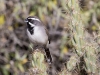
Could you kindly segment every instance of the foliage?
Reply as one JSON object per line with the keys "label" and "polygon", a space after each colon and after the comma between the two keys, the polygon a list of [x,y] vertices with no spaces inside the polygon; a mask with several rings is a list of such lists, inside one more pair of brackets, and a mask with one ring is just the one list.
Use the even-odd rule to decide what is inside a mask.
{"label": "foliage", "polygon": [[[100,49],[100,1],[98,0],[48,0],[0,0],[0,75],[34,75],[57,75],[55,74],[62,75],[67,75],[65,74],[72,75],[93,75],[91,74],[99,75],[100,71],[100,53],[99,55]],[[53,59],[53,63],[50,65],[45,62],[45,58],[44,55],[46,54],[39,52],[41,51],[37,51],[30,55],[29,51],[31,51],[30,45],[32,46],[29,41],[26,35],[26,26],[24,22],[24,19],[29,16],[38,16],[43,22],[47,28],[48,28],[51,39],[51,44],[49,45],[51,54],[52,54]],[[28,56],[32,56],[31,60],[29,60]],[[28,62],[32,64],[29,66]]]}

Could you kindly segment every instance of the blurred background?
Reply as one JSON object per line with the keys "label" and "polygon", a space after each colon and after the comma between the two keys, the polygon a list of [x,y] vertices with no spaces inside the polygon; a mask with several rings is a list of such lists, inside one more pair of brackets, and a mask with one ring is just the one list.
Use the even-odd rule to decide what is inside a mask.
{"label": "blurred background", "polygon": [[[94,72],[94,75],[98,75],[100,72],[100,67],[97,65],[100,65],[99,55],[100,47],[99,49],[100,43],[100,0],[79,0],[79,4],[78,8],[72,6],[74,8],[71,8],[69,1],[69,0],[0,0],[0,75],[25,75],[26,71],[28,71],[29,67],[27,66],[29,51],[31,50],[30,46],[31,44],[28,39],[26,32],[26,25],[23,20],[29,16],[36,16],[40,18],[49,31],[50,36],[51,40],[51,44],[49,46],[53,59],[52,69],[51,67],[50,69],[50,73],[53,73],[50,75],[55,75],[57,71],[58,72],[63,72],[59,74],[62,75],[66,75],[65,71],[69,74],[67,75],[91,75],[90,73]],[[78,47],[73,43],[77,43],[77,39],[74,36],[74,35],[73,31],[79,27],[77,23],[78,22],[80,26],[80,20],[83,26],[84,30],[83,33],[86,38],[85,40],[92,44],[88,46],[94,46],[95,50],[94,54],[93,53],[92,56],[94,55],[95,58],[91,58],[91,61],[96,61],[94,62],[89,62],[94,64],[96,68],[95,70],[89,70],[86,68],[85,67],[83,71],[82,64],[83,62],[83,61],[87,63],[87,60],[84,60],[82,59],[88,58],[88,53],[87,56],[81,56],[81,54],[78,50],[77,52]],[[82,10],[77,12],[80,13],[82,17],[82,19],[76,19],[76,17],[72,17],[73,15],[71,17],[71,12],[74,10],[77,11],[77,9],[78,9]],[[64,66],[68,65],[67,63],[69,60],[70,62],[69,66],[71,67],[71,62],[75,62],[71,69],[67,68],[69,71],[69,72],[66,70],[65,69]],[[80,46],[83,50],[84,46],[90,51],[88,52],[92,52],[92,49],[85,46],[87,45],[87,44],[83,46],[82,45]],[[76,28],[74,29],[75,28],[69,24],[72,24],[76,21]],[[80,31],[76,31],[80,35],[81,37]],[[76,7],[78,4],[78,2],[76,2]],[[85,66],[90,67],[88,64]],[[80,65],[82,66],[80,67],[77,67]],[[81,68],[82,68],[82,70],[78,69]],[[76,60],[77,61],[72,60],[74,59]],[[82,63],[81,64],[80,63],[82,60]],[[75,59],[79,59],[80,60],[77,60]],[[77,65],[77,64],[80,64],[78,66]],[[84,74],[80,74],[83,73],[84,71]],[[79,29],[83,30],[80,28],[79,28]],[[90,41],[93,40],[93,42]],[[70,58],[73,57],[73,59]],[[80,51],[83,52],[85,51]],[[73,41],[74,38],[74,42]],[[98,72],[97,70],[98,68]]]}

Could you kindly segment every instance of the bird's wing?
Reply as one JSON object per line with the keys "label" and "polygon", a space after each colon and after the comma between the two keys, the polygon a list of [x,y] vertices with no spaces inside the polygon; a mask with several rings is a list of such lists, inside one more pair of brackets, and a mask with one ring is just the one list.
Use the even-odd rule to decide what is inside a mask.
{"label": "bird's wing", "polygon": [[48,35],[48,40],[50,45],[51,38],[50,40],[50,36],[47,29],[45,27],[46,34]]}

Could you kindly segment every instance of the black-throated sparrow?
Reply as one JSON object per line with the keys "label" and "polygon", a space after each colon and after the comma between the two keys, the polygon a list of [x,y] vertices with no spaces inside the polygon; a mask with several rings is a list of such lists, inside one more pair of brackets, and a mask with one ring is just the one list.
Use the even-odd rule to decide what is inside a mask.
{"label": "black-throated sparrow", "polygon": [[29,16],[29,17],[25,19],[25,21],[27,24],[27,34],[29,38],[30,41],[36,45],[41,45],[45,50],[46,55],[47,59],[47,62],[50,63],[52,62],[52,60],[50,52],[48,47],[47,46],[48,42],[49,44],[50,42],[48,34],[48,31],[41,21],[40,20],[40,19],[35,16]]}

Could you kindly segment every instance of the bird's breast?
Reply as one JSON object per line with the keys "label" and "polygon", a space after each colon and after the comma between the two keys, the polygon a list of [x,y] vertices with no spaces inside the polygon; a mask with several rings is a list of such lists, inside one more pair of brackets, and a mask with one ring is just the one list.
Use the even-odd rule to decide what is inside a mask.
{"label": "bird's breast", "polygon": [[48,40],[48,36],[45,31],[44,29],[40,29],[39,27],[34,27],[34,34],[31,34],[27,29],[27,33],[30,40],[31,41],[34,43],[45,44],[47,44]]}

